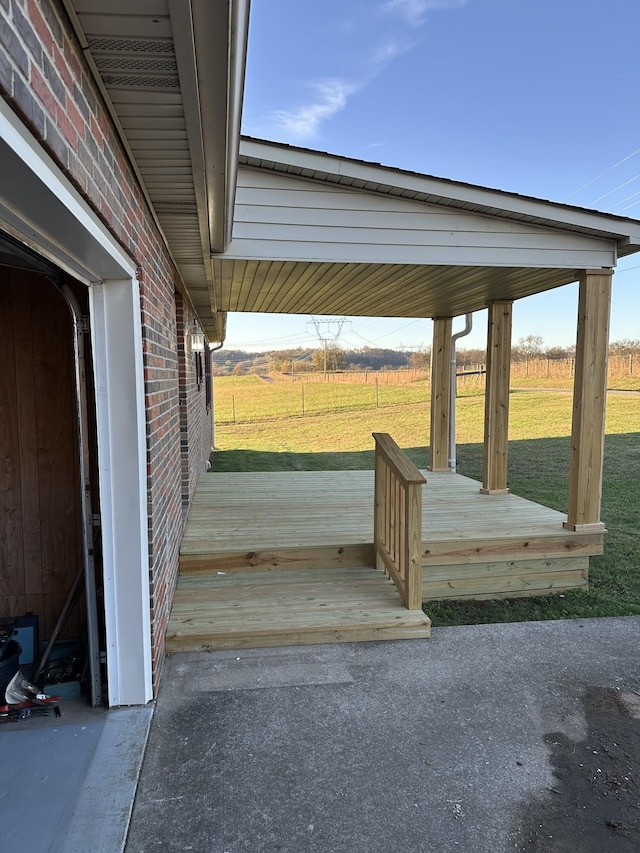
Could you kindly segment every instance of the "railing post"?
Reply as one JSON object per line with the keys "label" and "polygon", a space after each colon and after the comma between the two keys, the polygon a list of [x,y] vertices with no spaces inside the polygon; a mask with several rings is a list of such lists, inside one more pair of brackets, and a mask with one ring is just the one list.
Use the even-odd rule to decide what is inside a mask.
{"label": "railing post", "polygon": [[378,551],[375,545],[376,542],[383,538],[386,524],[385,511],[386,489],[385,476],[386,472],[383,457],[378,451],[376,444],[375,461],[375,477],[374,492],[375,498],[374,515],[374,552],[375,568],[386,572],[386,568]]}
{"label": "railing post", "polygon": [[422,567],[421,563],[422,541],[422,484],[407,484],[405,504],[406,521],[405,526],[406,535],[404,544],[406,572],[405,605],[409,610],[419,610],[422,606]]}
{"label": "railing post", "polygon": [[422,567],[421,562],[422,540],[422,485],[427,481],[388,434],[373,433],[376,445],[375,464],[374,548],[376,569],[384,570],[394,583],[405,606],[411,610],[420,610],[422,602]]}

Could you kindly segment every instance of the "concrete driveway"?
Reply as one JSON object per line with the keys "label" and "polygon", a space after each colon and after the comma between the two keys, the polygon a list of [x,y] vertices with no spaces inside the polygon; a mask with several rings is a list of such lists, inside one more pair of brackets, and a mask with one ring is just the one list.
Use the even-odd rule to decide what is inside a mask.
{"label": "concrete driveway", "polygon": [[127,853],[194,851],[201,853],[369,853],[547,851],[573,853],[640,850],[640,721],[637,716],[640,682],[640,617],[433,629],[432,639],[423,640],[173,655],[166,664],[130,825]]}

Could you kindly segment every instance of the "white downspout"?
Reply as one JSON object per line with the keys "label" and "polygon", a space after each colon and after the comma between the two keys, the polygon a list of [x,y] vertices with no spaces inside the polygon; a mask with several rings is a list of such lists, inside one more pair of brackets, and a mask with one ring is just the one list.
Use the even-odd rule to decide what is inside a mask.
{"label": "white downspout", "polygon": [[456,470],[456,416],[457,374],[456,343],[458,339],[467,335],[472,331],[472,313],[465,314],[465,326],[463,330],[453,335],[451,339],[451,363],[450,396],[449,423],[449,468],[453,474]]}
{"label": "white downspout", "polygon": [[[214,452],[219,450],[215,443],[215,404],[214,381],[213,361],[211,357],[213,353],[220,350],[224,345],[224,340],[215,347],[210,347],[208,355],[210,362],[211,399],[212,436],[212,449]],[[209,470],[210,463],[207,463],[207,470]]]}

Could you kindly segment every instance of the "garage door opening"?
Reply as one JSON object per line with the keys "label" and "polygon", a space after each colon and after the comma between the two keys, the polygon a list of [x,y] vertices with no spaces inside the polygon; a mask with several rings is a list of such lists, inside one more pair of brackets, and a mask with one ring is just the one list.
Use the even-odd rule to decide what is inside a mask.
{"label": "garage door opening", "polygon": [[44,653],[48,652],[43,679],[68,678],[64,692],[44,681],[45,692],[73,695],[76,682],[88,691],[92,705],[102,705],[103,689],[104,608],[99,605],[102,587],[94,392],[92,379],[87,288],[9,238],[0,235],[0,456],[0,623],[9,631],[18,617],[22,641],[28,640],[19,664],[33,678]]}

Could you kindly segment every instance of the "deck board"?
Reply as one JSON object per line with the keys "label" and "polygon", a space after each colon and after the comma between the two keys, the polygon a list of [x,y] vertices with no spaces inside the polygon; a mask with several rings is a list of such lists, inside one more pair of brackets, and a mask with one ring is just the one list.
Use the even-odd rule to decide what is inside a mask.
{"label": "deck board", "polygon": [[[372,471],[334,472],[264,472],[202,475],[194,496],[182,544],[178,585],[167,633],[167,650],[218,649],[429,636],[429,619],[419,611],[406,611],[392,583],[373,567],[373,502],[374,476]],[[588,584],[588,556],[603,552],[603,533],[576,533],[562,527],[567,515],[511,494],[483,495],[477,481],[451,473],[428,472],[423,494],[422,542],[423,602],[452,598],[498,598],[537,595],[568,590]]]}
{"label": "deck board", "polygon": [[[259,563],[269,564],[269,555],[301,550],[300,564],[308,563],[313,549],[334,549],[337,560],[337,549],[352,548],[352,565],[362,564],[364,551],[356,546],[370,546],[373,540],[373,471],[339,471],[335,472],[269,472],[202,475],[194,496],[181,548],[182,569],[198,568],[206,557],[238,557],[240,568]],[[423,525],[424,563],[485,561],[496,555],[502,559],[524,558],[530,552],[540,559],[601,553],[603,534],[577,534],[562,528],[567,515],[512,494],[482,495],[479,482],[457,474],[426,472],[427,482],[423,494]]]}
{"label": "deck board", "polygon": [[167,632],[167,651],[235,648],[385,639],[426,638],[430,636],[430,620],[420,611],[409,611],[404,608],[391,582],[381,573],[370,567],[344,569],[304,570],[270,573],[233,573],[225,575],[187,576],[180,578]]}

